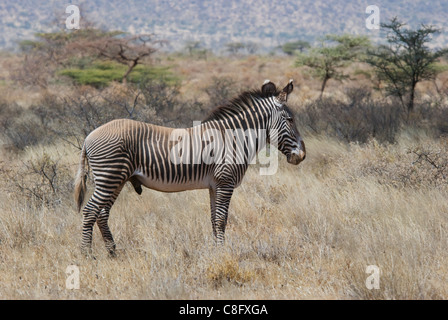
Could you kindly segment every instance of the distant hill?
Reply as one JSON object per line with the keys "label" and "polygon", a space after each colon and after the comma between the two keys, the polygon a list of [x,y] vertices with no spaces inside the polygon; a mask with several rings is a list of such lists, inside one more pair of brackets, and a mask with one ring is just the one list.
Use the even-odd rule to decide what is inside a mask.
{"label": "distant hill", "polygon": [[[304,40],[312,42],[318,37],[330,33],[370,34],[374,39],[378,39],[380,32],[373,30],[368,30],[365,26],[365,19],[369,16],[365,12],[367,5],[375,3],[380,9],[380,16],[382,23],[395,16],[415,27],[420,23],[431,24],[440,27],[447,26],[448,8],[448,0],[397,0],[393,1],[381,0],[370,1],[358,0],[283,0],[279,1],[245,0],[132,0],[128,1],[116,0],[96,0],[66,1],[50,0],[44,1],[22,0],[1,0],[0,5],[0,48],[16,48],[18,40],[31,39],[36,32],[47,32],[63,27],[66,17],[65,8],[70,3],[79,5],[82,16],[109,30],[121,30],[133,33],[155,33],[158,37],[169,41],[168,49],[178,50],[184,47],[186,41],[201,41],[204,46],[217,52],[223,50],[225,44],[231,42],[256,43],[263,52],[289,41]],[[446,29],[433,43],[437,46],[448,46],[448,34]]]}

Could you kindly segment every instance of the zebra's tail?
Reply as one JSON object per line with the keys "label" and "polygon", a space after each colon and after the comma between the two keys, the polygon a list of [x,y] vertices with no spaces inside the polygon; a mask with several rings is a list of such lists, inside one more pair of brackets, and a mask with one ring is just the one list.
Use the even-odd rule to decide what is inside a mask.
{"label": "zebra's tail", "polygon": [[85,143],[82,148],[79,166],[78,169],[75,180],[74,193],[75,203],[76,201],[78,212],[80,211],[84,200],[84,197],[86,189],[86,183],[87,175],[86,164],[87,160],[86,156]]}

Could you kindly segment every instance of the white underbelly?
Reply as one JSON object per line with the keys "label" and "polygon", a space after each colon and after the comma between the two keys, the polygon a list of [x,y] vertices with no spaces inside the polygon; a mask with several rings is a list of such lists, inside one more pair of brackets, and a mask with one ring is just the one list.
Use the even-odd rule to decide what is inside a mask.
{"label": "white underbelly", "polygon": [[202,189],[206,189],[210,187],[210,178],[206,177],[199,181],[193,181],[180,183],[176,183],[164,181],[159,179],[155,179],[147,176],[136,170],[133,175],[133,176],[137,177],[140,182],[146,187],[152,189],[164,192],[177,192],[189,190]]}

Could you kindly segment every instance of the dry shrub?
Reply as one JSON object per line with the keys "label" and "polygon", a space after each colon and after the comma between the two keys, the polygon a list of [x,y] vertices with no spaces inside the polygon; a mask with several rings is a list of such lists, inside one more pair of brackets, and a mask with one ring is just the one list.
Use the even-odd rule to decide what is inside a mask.
{"label": "dry shrub", "polygon": [[327,98],[310,102],[305,107],[300,109],[296,117],[299,122],[299,126],[305,130],[317,134],[325,134],[329,136],[336,137],[342,141],[349,142],[355,141],[365,143],[370,139],[374,138],[382,142],[394,142],[397,134],[402,123],[402,111],[398,105],[380,100],[372,100],[370,92],[362,89],[351,89],[347,95],[349,101],[343,101],[332,98]]}
{"label": "dry shrub", "polygon": [[209,97],[211,102],[217,106],[224,104],[230,99],[237,95],[239,90],[235,84],[235,80],[230,77],[219,77],[213,76],[210,83],[206,86],[204,90]]}
{"label": "dry shrub", "polygon": [[371,176],[375,177],[380,184],[389,185],[394,187],[403,188],[437,187],[444,188],[447,186],[448,178],[448,140],[443,138],[438,141],[434,140],[422,142],[410,147],[399,148],[395,145],[380,144],[374,140],[370,141],[366,146],[353,145],[354,152],[359,152],[359,156],[354,159],[346,159],[351,165],[353,177],[360,177]]}
{"label": "dry shrub", "polygon": [[233,284],[239,285],[243,285],[245,283],[252,282],[256,279],[258,275],[256,271],[251,269],[248,267],[242,266],[237,257],[233,254],[229,252],[223,252],[212,259],[206,271],[206,278],[212,283],[214,287],[220,287],[226,282]]}
{"label": "dry shrub", "polygon": [[7,179],[6,189],[9,194],[21,202],[31,205],[39,204],[46,206],[55,206],[63,203],[67,204],[71,202],[72,183],[72,172],[69,166],[61,163],[55,158],[44,152],[26,160],[20,161],[18,166],[2,167],[2,173],[6,175]]}
{"label": "dry shrub", "polygon": [[47,92],[41,100],[26,109],[5,103],[0,103],[0,122],[5,129],[0,137],[6,144],[19,151],[24,150],[27,146],[46,145],[61,140],[80,148],[84,139],[91,131],[112,120],[123,118],[131,119],[159,125],[176,126],[191,126],[193,120],[201,119],[206,113],[203,104],[195,100],[187,101],[182,101],[178,88],[164,83],[152,82],[146,82],[136,86],[126,86],[117,84],[99,91],[90,88],[82,87],[74,89],[72,93],[61,96]]}
{"label": "dry shrub", "polygon": [[373,98],[371,90],[362,88],[351,88],[346,90],[344,98],[331,97],[307,102],[304,107],[298,110],[296,117],[302,130],[315,134],[324,134],[331,137],[336,137],[345,142],[358,142],[365,143],[374,138],[379,142],[394,143],[404,129],[414,129],[423,130],[435,137],[445,135],[448,131],[448,104],[440,104],[434,105],[434,100],[420,101],[416,103],[414,111],[408,115],[397,101],[391,98]]}
{"label": "dry shrub", "polygon": [[14,103],[7,103],[3,100],[0,104],[0,124],[2,128],[0,139],[3,140],[3,143],[13,149],[23,150],[26,146],[30,146],[38,144],[42,141],[45,133],[42,127],[38,126],[37,120],[32,113]]}

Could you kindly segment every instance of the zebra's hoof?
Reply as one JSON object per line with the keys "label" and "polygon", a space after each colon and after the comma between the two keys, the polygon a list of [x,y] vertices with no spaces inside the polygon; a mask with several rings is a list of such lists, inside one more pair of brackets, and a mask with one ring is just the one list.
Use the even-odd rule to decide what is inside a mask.
{"label": "zebra's hoof", "polygon": [[84,258],[89,259],[96,260],[96,257],[94,256],[91,248],[81,248],[81,254]]}

